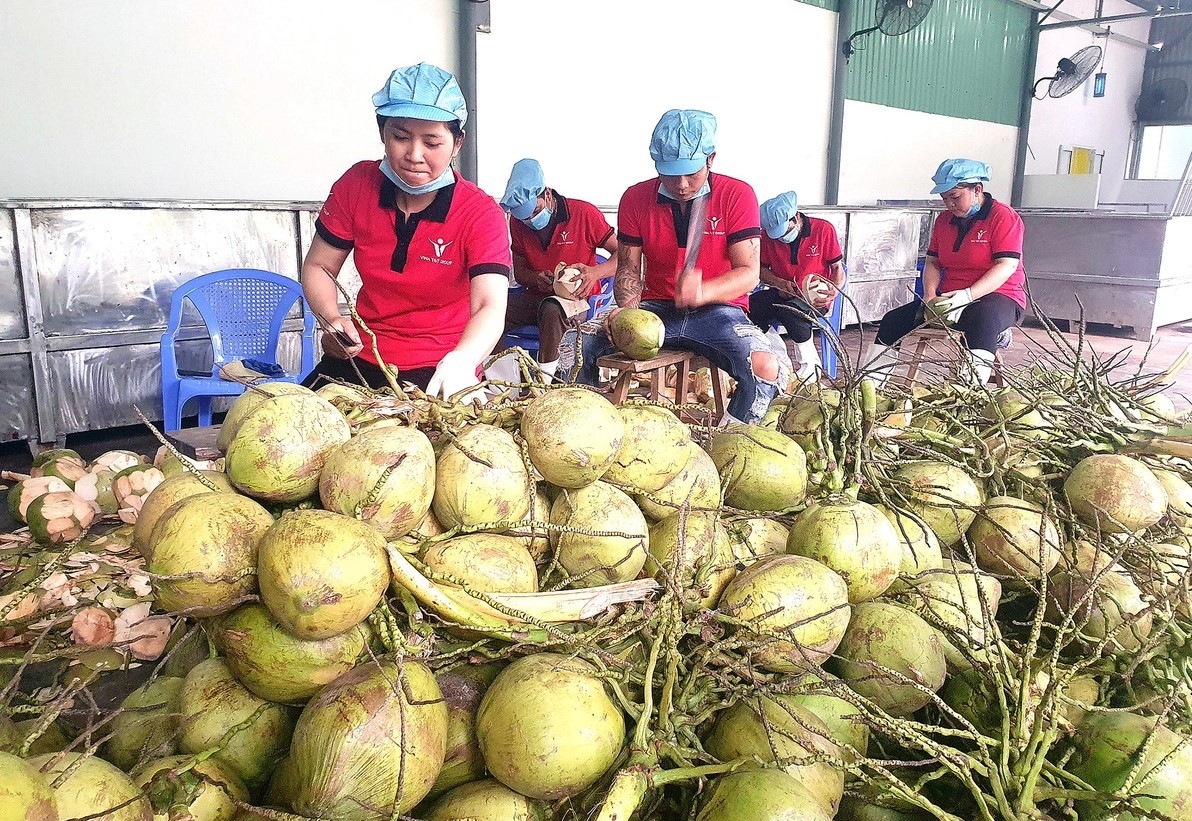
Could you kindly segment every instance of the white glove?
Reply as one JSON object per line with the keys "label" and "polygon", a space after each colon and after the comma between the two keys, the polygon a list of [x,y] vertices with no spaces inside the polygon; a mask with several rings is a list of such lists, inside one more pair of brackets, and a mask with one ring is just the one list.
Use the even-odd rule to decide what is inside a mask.
{"label": "white glove", "polygon": [[958,321],[965,307],[974,301],[970,288],[965,288],[942,294],[930,301],[929,305],[932,311],[936,316],[943,317],[946,321],[954,323]]}
{"label": "white glove", "polygon": [[[480,398],[482,391],[468,389],[479,384],[476,374],[476,366],[456,351],[451,351],[443,357],[429,381],[426,393],[430,395],[437,395],[447,399],[455,398],[459,402],[468,404]],[[456,396],[465,391],[462,395]]]}

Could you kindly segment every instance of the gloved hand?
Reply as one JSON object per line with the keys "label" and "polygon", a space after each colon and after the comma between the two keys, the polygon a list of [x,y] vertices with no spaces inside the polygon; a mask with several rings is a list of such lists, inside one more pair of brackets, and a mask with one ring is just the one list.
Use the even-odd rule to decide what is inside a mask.
{"label": "gloved hand", "polygon": [[453,399],[466,405],[481,398],[482,392],[477,390],[468,391],[467,389],[477,385],[479,381],[476,374],[476,365],[458,352],[452,351],[444,356],[437,367],[428,384],[426,394],[441,396],[445,399]]}
{"label": "gloved hand", "polygon": [[942,318],[945,322],[954,323],[958,321],[965,307],[974,301],[969,287],[958,290],[944,293],[929,301],[926,306],[937,317]]}

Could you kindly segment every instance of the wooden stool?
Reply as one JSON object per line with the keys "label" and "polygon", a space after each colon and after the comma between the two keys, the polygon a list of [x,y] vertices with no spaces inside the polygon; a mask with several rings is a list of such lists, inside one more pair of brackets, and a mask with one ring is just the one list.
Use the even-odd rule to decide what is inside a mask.
{"label": "wooden stool", "polygon": [[216,424],[211,426],[181,429],[164,433],[165,438],[182,454],[201,461],[213,460],[219,458],[222,454],[216,446],[217,440],[221,426]]}
{"label": "wooden stool", "polygon": [[704,358],[698,356],[693,358],[691,366],[694,371],[705,367],[709,369],[712,387],[715,421],[718,422],[725,417],[729,388],[728,381],[730,376]]}
{"label": "wooden stool", "polygon": [[[950,333],[942,328],[934,327],[921,327],[910,334],[905,338],[903,344],[914,338],[917,343],[915,350],[908,366],[905,382],[908,387],[913,385],[922,362],[924,353],[930,345],[941,343],[946,343],[952,345],[958,357],[961,353],[957,332]],[[991,375],[991,381],[999,388],[1004,387],[1003,362],[1000,347],[994,353],[994,360]]]}
{"label": "wooden stool", "polygon": [[635,376],[639,374],[648,374],[650,379],[650,390],[648,396],[651,400],[660,401],[665,397],[662,390],[665,386],[665,376],[667,368],[674,367],[676,371],[676,403],[681,403],[686,396],[688,377],[694,355],[691,351],[672,349],[663,349],[659,354],[647,360],[636,360],[620,355],[608,355],[598,358],[597,366],[616,372],[614,388],[611,399],[615,404],[619,404],[627,398]]}

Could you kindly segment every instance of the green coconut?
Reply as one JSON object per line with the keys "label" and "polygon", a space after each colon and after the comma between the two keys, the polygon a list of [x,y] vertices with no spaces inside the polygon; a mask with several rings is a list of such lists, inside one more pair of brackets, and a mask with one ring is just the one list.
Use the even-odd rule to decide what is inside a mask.
{"label": "green coconut", "polygon": [[26,741],[30,741],[27,753],[29,757],[66,750],[74,742],[75,728],[64,728],[64,721],[56,720],[45,726],[41,726],[42,722],[41,718],[32,718],[17,722],[13,725],[19,740],[18,746],[11,751],[18,754]]}
{"label": "green coconut", "polygon": [[363,621],[379,603],[390,581],[385,541],[378,531],[363,522],[324,510],[297,510],[285,514],[263,534],[258,544],[258,581],[262,601],[284,629],[296,637],[309,640],[325,639],[341,634]]}
{"label": "green coconut", "polygon": [[[782,769],[793,777],[832,814],[838,806],[844,790],[844,771],[830,762],[842,758],[842,752],[831,738],[827,725],[813,713],[784,695],[738,701],[719,713],[704,745],[706,751],[725,763],[740,758],[756,758],[768,763],[781,762]],[[829,756],[830,761],[807,760],[812,755]]]}
{"label": "green coconut", "polygon": [[782,770],[768,769],[756,769],[739,771],[716,777],[702,799],[695,821],[822,821],[830,821],[833,816],[811,792],[806,789],[798,780]]}
{"label": "green coconut", "polygon": [[48,493],[69,492],[71,488],[58,477],[47,476],[27,479],[16,482],[10,489],[7,496],[9,515],[13,520],[25,523],[28,506],[37,498]]}
{"label": "green coconut", "polygon": [[837,649],[840,677],[858,694],[872,701],[882,710],[895,716],[908,716],[927,704],[944,683],[946,676],[946,660],[943,644],[936,630],[913,611],[905,607],[885,602],[864,602],[855,606],[847,632]]}
{"label": "green coconut", "polygon": [[[181,734],[179,744],[181,752],[195,754],[219,746],[215,757],[229,767],[251,791],[264,785],[276,764],[286,753],[295,726],[290,708],[263,700],[239,683],[224,659],[214,658],[199,664],[185,677],[179,704]],[[229,739],[222,740],[235,728]]]}
{"label": "green coconut", "polygon": [[523,520],[529,509],[533,491],[533,483],[517,444],[510,433],[493,425],[478,424],[467,428],[444,448],[438,459],[435,477],[435,491],[432,506],[437,519],[446,527]]}
{"label": "green coconut", "polygon": [[877,790],[870,789],[863,792],[851,792],[845,795],[835,821],[929,821],[932,817],[885,793],[879,794]]}
{"label": "green coconut", "polygon": [[547,821],[546,809],[540,803],[511,790],[492,778],[459,786],[437,800],[427,811],[427,821],[529,821]]}
{"label": "green coconut", "polygon": [[257,565],[257,542],[273,523],[273,518],[262,506],[250,499],[233,493],[201,493],[182,499],[169,507],[160,517],[149,538],[147,570],[152,574],[157,607],[167,612],[211,616],[234,609],[243,597],[254,593],[257,585],[251,570]]}
{"label": "green coconut", "polygon": [[625,424],[616,407],[601,395],[583,388],[573,387],[550,390],[536,398],[526,408],[521,419],[521,432],[527,444],[531,462],[548,482],[562,488],[580,488],[597,480],[611,467],[622,445],[625,434]]}
{"label": "green coconut", "polygon": [[[58,821],[78,821],[82,819],[96,819],[98,814],[111,810],[97,817],[103,821],[152,821],[153,814],[148,800],[128,776],[103,759],[78,753],[54,753],[32,758],[27,762],[33,767],[44,772],[45,779],[53,787]],[[6,769],[4,781],[8,781],[9,773]]]}
{"label": "green coconut", "polygon": [[482,754],[491,774],[508,787],[531,798],[553,800],[576,795],[594,784],[615,762],[625,743],[625,718],[607,693],[594,667],[581,660],[552,653],[541,653],[516,659],[499,674],[482,699],[475,726]]}
{"label": "green coconut", "polygon": [[1153,614],[1141,591],[1127,570],[1107,557],[1101,560],[1096,567],[1088,569],[1061,567],[1052,572],[1048,589],[1048,619],[1055,624],[1070,616],[1082,639],[1097,646],[1108,638],[1107,650],[1133,652],[1140,649],[1153,628]]}
{"label": "green coconut", "polygon": [[629,496],[612,486],[602,482],[595,482],[585,487],[560,493],[552,506],[550,520],[554,524],[569,527],[570,531],[551,530],[550,539],[560,564],[573,577],[569,584],[574,587],[589,587],[626,581],[636,578],[644,565],[649,545],[648,528],[644,515]]}
{"label": "green coconut", "polygon": [[762,512],[789,510],[803,502],[807,486],[807,468],[805,453],[796,443],[782,433],[750,425],[735,425],[714,434],[709,451],[718,473],[724,477],[725,503],[739,509]]}
{"label": "green coconut", "polygon": [[350,429],[342,414],[328,401],[307,392],[269,397],[246,414],[229,444],[225,458],[225,469],[233,484],[243,492],[258,499],[288,504],[306,499],[318,491],[320,473],[327,458],[334,448],[350,439]]}
{"label": "green coconut", "polygon": [[51,545],[72,542],[84,536],[94,521],[96,510],[87,500],[72,491],[46,493],[33,500],[28,506],[25,513],[30,533],[37,542],[44,545]]}
{"label": "green coconut", "polygon": [[988,420],[994,423],[1004,423],[1005,429],[1015,436],[1031,439],[1042,438],[1050,433],[1053,428],[1052,424],[1040,409],[1041,402],[1028,399],[1017,390],[1006,388],[997,390],[986,404],[982,415]]}
{"label": "green coconut", "polygon": [[905,511],[895,510],[880,504],[874,506],[883,513],[893,526],[901,548],[902,558],[899,569],[899,574],[916,575],[924,571],[943,567],[942,553],[938,537],[919,517]]}
{"label": "green coconut", "polygon": [[936,535],[943,546],[955,545],[975,519],[977,509],[985,499],[982,490],[968,473],[956,466],[934,461],[913,461],[896,470],[892,476],[894,483],[902,485],[899,489],[905,497],[905,509],[920,518]]}
{"label": "green coconut", "polygon": [[721,488],[719,474],[715,464],[706,451],[693,442],[689,442],[685,447],[689,455],[686,464],[674,478],[659,490],[650,494],[640,493],[635,498],[640,508],[647,517],[656,522],[672,514],[685,504],[694,509],[719,509],[721,502]]}
{"label": "green coconut", "polygon": [[359,519],[377,528],[387,540],[399,539],[414,528],[428,513],[435,490],[435,455],[429,439],[419,429],[407,427],[391,427],[364,431],[330,452],[320,476],[319,493],[324,508]]}
{"label": "green coconut", "polygon": [[448,709],[448,722],[446,751],[443,765],[427,797],[434,798],[461,785],[477,781],[485,776],[485,766],[476,734],[476,715],[483,695],[504,665],[496,663],[480,665],[459,665],[448,671],[439,673],[436,677]]}
{"label": "green coconut", "polygon": [[903,552],[893,525],[875,506],[845,497],[834,497],[812,504],[794,519],[787,542],[787,552],[817,560],[837,572],[846,582],[850,604],[880,596],[897,577],[903,558]]}
{"label": "green coconut", "polygon": [[[184,806],[190,814],[191,821],[233,821],[238,812],[236,802],[247,803],[250,797],[246,788],[230,768],[215,759],[207,759],[191,766],[193,756],[175,756],[150,762],[132,773],[134,781],[149,797],[151,802],[158,809],[153,821],[171,821],[171,808]],[[171,776],[170,771],[186,767],[186,772]]]}
{"label": "green coconut", "polygon": [[676,584],[687,593],[684,604],[687,609],[714,608],[724,589],[736,574],[736,563],[729,535],[716,513],[707,511],[678,511],[672,515],[652,525],[649,530],[649,556],[646,562],[646,570],[664,584]]}
{"label": "green coconut", "polygon": [[1029,580],[1037,580],[1056,566],[1060,556],[1061,539],[1053,517],[1036,504],[1009,496],[999,496],[988,499],[968,531],[968,537],[973,546],[978,566],[991,573]]}
{"label": "green coconut", "polygon": [[790,530],[777,521],[766,518],[749,518],[728,525],[731,548],[735,558],[741,567],[747,566],[762,557],[785,553]]}
{"label": "green coconut", "polygon": [[533,559],[522,540],[511,536],[480,532],[460,536],[435,543],[427,549],[422,558],[424,564],[433,572],[447,575],[464,583],[468,588],[482,592],[531,593],[538,592],[537,569]]}
{"label": "green coconut", "polygon": [[54,791],[36,767],[16,756],[5,752],[0,752],[0,769],[5,775],[0,781],[0,818],[22,821],[60,821]]}
{"label": "green coconut", "polygon": [[617,312],[609,322],[609,333],[614,346],[629,358],[641,361],[649,360],[658,354],[665,342],[665,326],[661,319],[653,312],[638,308],[626,308]]}
{"label": "green coconut", "polygon": [[1192,805],[1192,743],[1158,723],[1158,718],[1125,712],[1089,712],[1078,726],[1075,736],[1076,752],[1066,769],[1102,792],[1115,793],[1124,787],[1131,773],[1135,773],[1129,793],[1135,807],[1148,815],[1131,812],[1112,813],[1104,802],[1082,802],[1078,807],[1081,819],[1131,821],[1154,817],[1186,818]]}
{"label": "green coconut", "polygon": [[[289,808],[297,787],[295,772],[291,757],[287,756],[280,760],[274,770],[264,794],[263,804],[268,807]],[[236,821],[244,821],[239,817]]]}
{"label": "green coconut", "polygon": [[50,448],[41,451],[33,455],[32,460],[32,468],[36,469],[51,462],[61,459],[70,459],[80,464],[86,465],[86,463],[77,451],[67,448]]}
{"label": "green coconut", "polygon": [[832,675],[825,674],[808,674],[799,680],[798,687],[795,691],[781,696],[782,701],[804,708],[819,718],[828,729],[828,737],[840,748],[844,758],[849,761],[866,755],[870,734],[869,726],[862,721],[863,711],[846,698],[835,694],[834,688],[847,687]]}
{"label": "green coconut", "polygon": [[1177,523],[1183,525],[1192,520],[1192,486],[1175,471],[1155,468],[1150,469],[1166,493],[1168,501],[1168,512]]}
{"label": "green coconut", "polygon": [[217,437],[216,446],[221,452],[226,452],[247,416],[259,406],[271,397],[286,395],[311,395],[311,390],[294,383],[284,382],[267,382],[247,390],[234,400],[223,420]]}
{"label": "green coconut", "polygon": [[385,658],[360,665],[320,691],[305,707],[296,726],[290,755],[293,769],[292,810],[307,817],[335,819],[339,821],[369,821],[407,813],[428,794],[443,764],[447,742],[448,707],[431,671],[423,663]]}
{"label": "green coconut", "polygon": [[994,636],[986,635],[996,615],[1001,598],[1002,586],[997,578],[959,561],[947,561],[944,568],[924,572],[908,580],[899,595],[900,601],[922,615],[931,623],[941,626],[940,633],[949,667],[955,670],[967,669],[971,664],[968,654],[980,652]]}
{"label": "green coconut", "polygon": [[1075,514],[1088,524],[1110,533],[1131,533],[1143,530],[1157,523],[1168,508],[1168,499],[1161,483],[1143,463],[1131,457],[1113,454],[1095,454],[1080,461],[1071,471],[1064,484],[1064,491]]}
{"label": "green coconut", "polygon": [[819,562],[802,556],[780,555],[761,559],[737,575],[723,591],[718,607],[720,611],[753,627],[745,629],[747,636],[759,645],[750,651],[755,663],[774,672],[792,673],[826,660],[843,638],[850,619],[847,584],[837,573]]}
{"label": "green coconut", "polygon": [[622,406],[616,409],[624,424],[624,439],[612,463],[602,477],[606,481],[653,493],[659,491],[679,473],[688,462],[691,452],[686,446],[690,441],[690,429],[669,410],[658,406],[639,404]]}
{"label": "green coconut", "polygon": [[549,517],[552,503],[545,492],[543,484],[539,483],[535,488],[525,521],[541,523],[537,525],[528,524],[503,530],[503,534],[517,538],[524,546],[537,566],[544,564],[550,558]]}
{"label": "green coconut", "polygon": [[177,751],[178,717],[183,681],[182,677],[160,676],[133,691],[121,702],[120,711],[112,721],[110,728],[111,734],[103,749],[103,757],[124,771],[129,771],[142,761],[171,755]]}
{"label": "green coconut", "polygon": [[176,503],[191,496],[212,492],[210,485],[220,492],[235,492],[225,474],[214,471],[200,471],[202,477],[207,480],[207,485],[198,477],[188,472],[179,473],[166,478],[144,500],[133,529],[132,543],[143,556],[150,558],[151,535],[158,521],[165,512]]}
{"label": "green coconut", "polygon": [[220,645],[227,663],[239,682],[260,698],[277,703],[304,703],[321,688],[352,668],[364,652],[368,634],[363,627],[357,626],[335,636],[319,640],[304,640],[290,635],[260,603],[247,603],[221,619],[217,629],[221,631]]}

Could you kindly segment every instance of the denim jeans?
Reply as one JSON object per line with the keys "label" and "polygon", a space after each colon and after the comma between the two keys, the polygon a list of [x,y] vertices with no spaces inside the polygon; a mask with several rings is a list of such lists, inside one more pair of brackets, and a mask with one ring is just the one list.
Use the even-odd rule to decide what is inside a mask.
{"label": "denim jeans", "polygon": [[[761,379],[753,373],[751,354],[756,351],[770,351],[769,345],[762,332],[746,316],[739,306],[718,304],[690,310],[678,309],[672,301],[651,300],[642,302],[640,307],[659,315],[665,326],[665,347],[690,350],[731,375],[738,383],[726,411],[737,420],[748,423],[755,423],[760,420],[779,391],[778,382]],[[596,386],[599,377],[597,363],[598,358],[614,352],[615,348],[602,330],[582,334],[583,365],[577,377],[579,383]]]}

